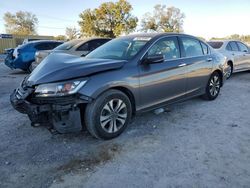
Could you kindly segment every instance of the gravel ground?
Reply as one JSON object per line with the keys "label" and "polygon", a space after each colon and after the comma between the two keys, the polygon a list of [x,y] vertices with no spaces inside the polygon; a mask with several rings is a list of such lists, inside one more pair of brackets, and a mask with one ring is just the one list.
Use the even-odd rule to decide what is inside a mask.
{"label": "gravel ground", "polygon": [[18,85],[25,75],[22,71],[10,70],[0,62],[0,84],[2,88],[0,92],[0,187],[86,187],[97,188],[106,187],[113,188],[122,187],[154,187],[158,188],[175,187],[250,187],[250,99],[250,72],[235,74],[224,86],[220,95],[217,100],[210,102],[198,98],[182,103],[170,106],[167,111],[158,115],[147,113],[136,117],[126,131],[119,137],[110,141],[100,141],[93,138],[85,131],[78,134],[54,135],[44,128],[32,128],[26,116],[15,111],[11,106],[9,100],[9,95]]}
{"label": "gravel ground", "polygon": [[[0,61],[2,61],[5,59],[6,55],[4,54],[0,54]],[[0,62],[0,63],[1,63],[2,62]]]}

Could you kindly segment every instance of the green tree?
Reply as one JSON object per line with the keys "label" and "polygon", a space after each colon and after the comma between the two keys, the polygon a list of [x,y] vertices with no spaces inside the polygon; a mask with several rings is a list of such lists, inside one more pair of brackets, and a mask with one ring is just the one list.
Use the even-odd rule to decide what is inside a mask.
{"label": "green tree", "polygon": [[53,38],[56,40],[65,41],[66,40],[66,36],[64,35],[59,35]]}
{"label": "green tree", "polygon": [[65,33],[68,40],[70,40],[78,38],[79,32],[78,31],[75,27],[69,28],[71,27],[67,27]]}
{"label": "green tree", "polygon": [[207,40],[203,37],[197,36],[196,37],[203,41],[205,41]]}
{"label": "green tree", "polygon": [[213,37],[209,40],[227,40],[229,38],[225,37]]}
{"label": "green tree", "polygon": [[146,13],[143,17],[141,26],[143,31],[148,32],[148,31],[167,32],[178,32],[178,33],[183,31],[183,25],[185,16],[184,13],[182,13],[180,9],[175,7],[168,7],[167,9],[166,5],[161,5],[159,4],[154,7],[154,9],[153,13]]}
{"label": "green tree", "polygon": [[29,12],[20,11],[13,14],[12,14],[9,12],[5,13],[3,18],[5,22],[6,33],[12,34],[25,35],[32,35],[36,34],[36,27],[38,23],[38,21],[37,17],[33,14]]}
{"label": "green tree", "polygon": [[107,2],[102,4],[97,8],[92,10],[88,9],[84,11],[80,14],[80,19],[79,24],[81,28],[82,35],[85,36],[100,36],[109,37],[113,38],[120,35],[124,33],[126,34],[133,31],[136,28],[138,20],[137,17],[136,17],[131,14],[132,8],[131,4],[129,3],[125,0],[120,0],[116,2]]}
{"label": "green tree", "polygon": [[214,37],[209,40],[230,40],[228,39],[233,40],[239,40],[243,42],[250,43],[250,35],[244,35],[235,34],[228,36],[219,38],[215,37]]}
{"label": "green tree", "polygon": [[250,44],[250,35],[245,35],[241,37],[243,39],[241,40],[247,43]]}
{"label": "green tree", "polygon": [[228,39],[241,40],[241,36],[238,34],[234,34],[232,35],[226,38],[228,38]]}

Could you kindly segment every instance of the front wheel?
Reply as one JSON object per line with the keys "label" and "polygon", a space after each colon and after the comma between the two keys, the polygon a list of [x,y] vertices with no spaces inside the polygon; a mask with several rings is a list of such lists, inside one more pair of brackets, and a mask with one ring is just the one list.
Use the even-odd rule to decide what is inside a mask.
{"label": "front wheel", "polygon": [[118,90],[109,90],[101,95],[94,101],[90,104],[87,105],[84,116],[86,126],[88,131],[95,137],[101,139],[111,139],[116,137],[120,135],[125,129],[131,118],[132,114],[132,108],[131,103],[128,97],[122,92]]}
{"label": "front wheel", "polygon": [[204,96],[205,99],[209,100],[213,100],[217,98],[220,92],[220,89],[222,85],[222,80],[218,72],[214,72],[211,76],[206,87],[206,92]]}

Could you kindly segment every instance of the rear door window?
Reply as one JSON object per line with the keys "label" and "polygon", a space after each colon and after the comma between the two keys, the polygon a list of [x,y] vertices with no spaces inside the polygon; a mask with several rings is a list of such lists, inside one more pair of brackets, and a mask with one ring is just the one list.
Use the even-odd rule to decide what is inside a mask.
{"label": "rear door window", "polygon": [[51,49],[53,49],[62,44],[63,43],[57,42],[53,42],[55,43],[51,43]]}
{"label": "rear door window", "polygon": [[241,52],[248,52],[249,51],[247,46],[240,42],[237,42],[238,45]]}
{"label": "rear door window", "polygon": [[39,44],[38,44],[34,46],[36,48],[34,49],[41,50],[49,50],[53,49],[53,45],[52,47],[51,43],[41,43]]}
{"label": "rear door window", "polygon": [[239,51],[238,47],[236,43],[237,42],[231,42],[229,43],[232,49],[232,51]]}
{"label": "rear door window", "polygon": [[232,51],[232,48],[230,44],[231,43],[227,44],[226,49],[226,50],[231,51]]}
{"label": "rear door window", "polygon": [[89,44],[91,43],[87,42],[78,47],[76,51],[89,51],[90,47],[89,49]]}
{"label": "rear door window", "polygon": [[223,42],[210,41],[212,42],[208,42],[208,43],[212,48],[217,49],[221,48],[223,44]]}
{"label": "rear door window", "polygon": [[108,41],[100,40],[92,40],[94,41],[90,41],[89,50],[92,51],[99,47],[100,46],[107,42]]}
{"label": "rear door window", "polygon": [[184,49],[185,53],[185,57],[192,57],[203,56],[203,50],[201,45],[199,41],[200,40],[198,40],[192,38],[186,37],[181,37],[181,39]]}
{"label": "rear door window", "polygon": [[80,40],[72,40],[67,42],[66,42],[62,44],[55,48],[57,49],[54,50],[69,50],[73,47],[77,45],[82,41]]}

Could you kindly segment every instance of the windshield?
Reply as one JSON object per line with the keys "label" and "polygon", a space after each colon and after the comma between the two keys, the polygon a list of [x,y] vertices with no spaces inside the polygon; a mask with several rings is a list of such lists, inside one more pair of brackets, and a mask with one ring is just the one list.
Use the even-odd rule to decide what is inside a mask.
{"label": "windshield", "polygon": [[224,42],[208,42],[209,45],[215,49],[218,49],[222,47],[223,43]]}
{"label": "windshield", "polygon": [[132,38],[120,38],[112,40],[98,48],[86,56],[86,58],[108,59],[123,60],[127,60],[132,59],[135,55],[139,54],[138,53],[145,45],[151,38],[149,37],[136,37]]}
{"label": "windshield", "polygon": [[55,48],[55,50],[68,50],[72,48],[74,46],[80,43],[82,41],[80,40],[72,40],[67,42],[66,42],[62,44]]}

